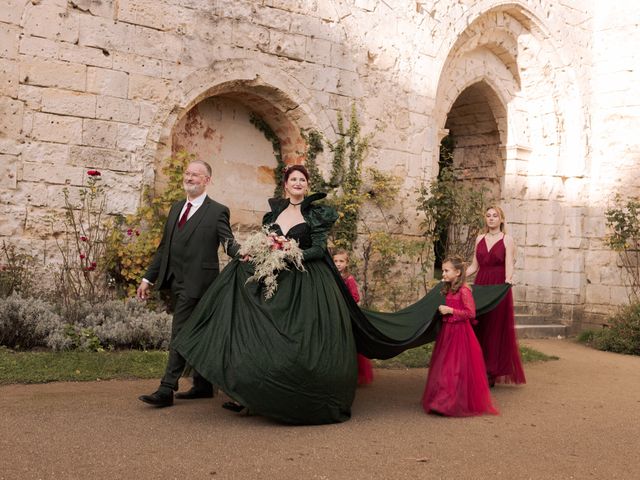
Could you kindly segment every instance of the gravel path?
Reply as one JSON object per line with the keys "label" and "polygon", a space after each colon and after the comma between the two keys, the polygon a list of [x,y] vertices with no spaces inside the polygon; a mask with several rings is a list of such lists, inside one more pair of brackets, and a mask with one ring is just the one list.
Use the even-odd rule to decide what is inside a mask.
{"label": "gravel path", "polygon": [[595,351],[566,340],[530,340],[523,343],[544,352],[559,356],[561,360],[525,365],[528,384],[522,387],[499,386],[492,390],[501,415],[459,419],[424,415],[419,404],[427,370],[377,370],[374,384],[359,389],[351,420],[343,424],[311,427],[292,427],[276,424],[264,418],[237,415],[220,408],[224,395],[211,399],[178,402],[170,408],[156,410],[138,402],[137,395],[154,391],[158,381],[119,381],[0,386],[0,479],[260,479],[368,479],[487,478],[524,479],[607,478],[636,479],[640,468],[640,358]]}

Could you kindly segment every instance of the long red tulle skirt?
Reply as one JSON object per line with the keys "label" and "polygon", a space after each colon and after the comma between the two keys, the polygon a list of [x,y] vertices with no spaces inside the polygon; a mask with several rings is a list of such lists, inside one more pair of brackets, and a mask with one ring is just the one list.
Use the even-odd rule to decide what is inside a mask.
{"label": "long red tulle skirt", "polygon": [[[524,384],[526,381],[515,332],[514,309],[512,291],[510,290],[498,306],[488,313],[477,317],[477,324],[474,329],[483,352],[488,375],[498,383],[507,383]],[[505,248],[503,240],[499,240],[488,252],[486,245],[486,241],[482,240],[477,246],[476,255],[479,265],[479,270],[474,283],[480,285],[488,285],[505,283]]]}
{"label": "long red tulle skirt", "polygon": [[498,414],[497,410],[492,403],[481,348],[468,321],[452,323],[444,323],[440,332],[433,351],[426,385],[422,401],[423,408],[428,413],[438,413],[443,415],[460,417],[487,414]]}
{"label": "long red tulle skirt", "polygon": [[373,371],[372,362],[367,358],[360,354],[357,355],[358,371],[358,384],[363,385],[371,383],[373,380]]}

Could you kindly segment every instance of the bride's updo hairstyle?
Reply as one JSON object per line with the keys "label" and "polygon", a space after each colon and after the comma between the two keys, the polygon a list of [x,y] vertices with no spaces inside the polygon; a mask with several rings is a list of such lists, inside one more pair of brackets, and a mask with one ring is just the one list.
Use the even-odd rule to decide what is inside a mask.
{"label": "bride's updo hairstyle", "polygon": [[309,178],[309,174],[307,170],[303,165],[295,164],[293,165],[289,165],[284,168],[283,172],[283,183],[286,183],[290,175],[295,171],[297,171],[303,174],[307,180],[308,182]]}

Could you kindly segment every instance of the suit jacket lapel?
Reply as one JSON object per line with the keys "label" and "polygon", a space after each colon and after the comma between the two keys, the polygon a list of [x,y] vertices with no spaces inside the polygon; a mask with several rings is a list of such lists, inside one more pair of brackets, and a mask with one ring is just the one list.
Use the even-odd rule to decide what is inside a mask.
{"label": "suit jacket lapel", "polygon": [[180,213],[186,202],[186,200],[182,200],[176,208],[170,211],[167,220],[168,227],[170,228],[170,231],[173,231],[176,225],[175,225],[179,218],[180,214]]}
{"label": "suit jacket lapel", "polygon": [[185,241],[188,240],[195,230],[198,225],[205,216],[206,212],[212,203],[211,199],[207,196],[202,204],[185,224],[182,228]]}

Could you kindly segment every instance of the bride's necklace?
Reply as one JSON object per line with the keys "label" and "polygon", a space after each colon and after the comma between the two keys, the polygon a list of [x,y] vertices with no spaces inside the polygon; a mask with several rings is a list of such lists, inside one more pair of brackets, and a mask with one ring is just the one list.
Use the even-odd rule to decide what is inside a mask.
{"label": "bride's necklace", "polygon": [[304,200],[304,197],[303,200],[298,203],[295,203],[291,202],[291,199],[290,201],[290,205],[294,206],[298,206],[302,204]]}

